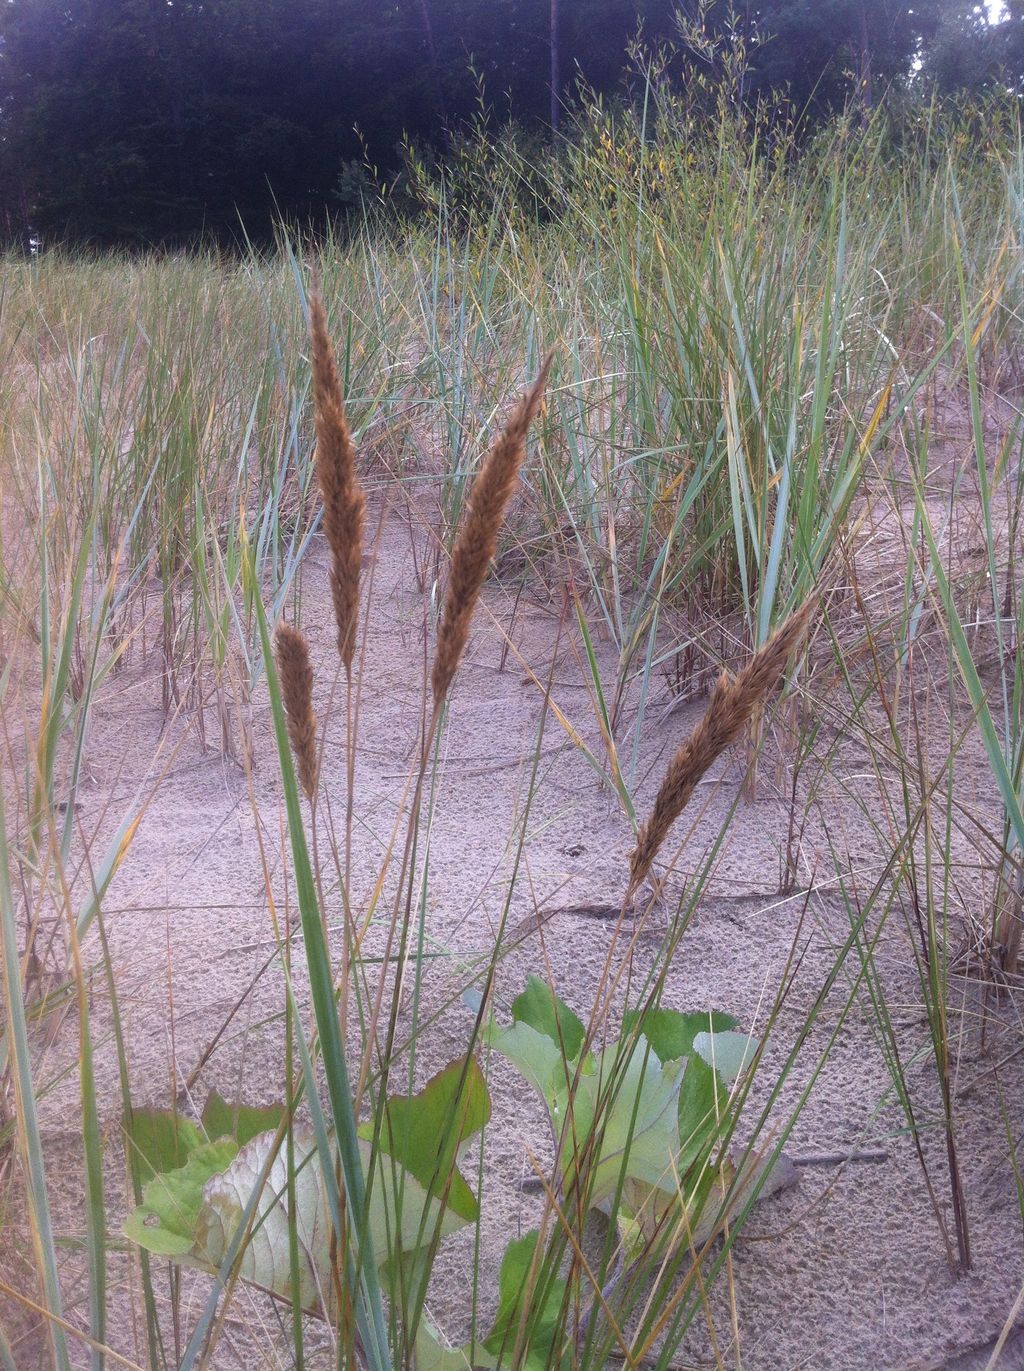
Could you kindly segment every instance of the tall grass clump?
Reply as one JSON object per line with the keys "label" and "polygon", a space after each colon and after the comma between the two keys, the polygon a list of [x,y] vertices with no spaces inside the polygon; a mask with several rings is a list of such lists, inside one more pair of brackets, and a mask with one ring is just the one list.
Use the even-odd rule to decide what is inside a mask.
{"label": "tall grass clump", "polygon": [[[663,804],[644,833],[589,1023],[575,1017],[546,982],[534,977],[511,1007],[517,1028],[502,1030],[491,1008],[509,902],[495,944],[464,985],[470,1012],[462,1054],[417,1093],[392,1093],[403,1071],[396,1051],[399,1024],[414,1053],[425,1049],[415,1007],[426,993],[421,892],[431,844],[420,798],[437,787],[435,737],[459,664],[551,366],[549,358],[481,462],[456,539],[430,672],[433,712],[399,818],[408,835],[395,845],[397,894],[385,924],[386,962],[374,987],[349,918],[340,933],[353,944],[339,959],[327,940],[322,895],[337,884],[351,910],[350,857],[337,855],[334,872],[316,854],[339,849],[318,837],[319,809],[310,806],[311,838],[299,802],[300,782],[313,799],[312,675],[307,641],[297,629],[278,626],[274,662],[266,614],[256,593],[255,613],[266,662],[316,1028],[309,1036],[291,1011],[312,1135],[291,1121],[297,1099],[289,1101],[275,1130],[234,1144],[235,1159],[200,1191],[187,1166],[156,1177],[128,1226],[130,1237],[159,1253],[168,1195],[199,1207],[187,1257],[225,1277],[232,1270],[337,1325],[339,1348],[371,1364],[503,1364],[527,1355],[546,1364],[602,1365],[616,1350],[633,1362],[663,1340],[678,1342],[705,1303],[708,1282],[723,1263],[711,1242],[728,1227],[733,1242],[750,1207],[773,1176],[779,1149],[767,1139],[737,1148],[733,1132],[762,1047],[726,1014],[683,1014],[662,1004],[664,974],[693,910],[692,893],[675,918],[646,983],[632,989],[620,1039],[607,1043],[611,1016],[622,1013],[623,975],[635,937],[623,923],[632,891],[684,803],[669,767],[670,815]],[[526,1239],[512,1238],[502,1259],[498,1316],[490,1334],[475,1328],[465,1350],[446,1350],[425,1305],[442,1239],[465,1223],[479,1224],[487,1189],[484,1151],[480,1163],[482,1194],[475,1198],[457,1166],[469,1140],[487,1126],[491,1104],[475,1053],[488,1047],[507,1057],[540,1089],[551,1110],[556,1160],[541,1226]],[[772,688],[809,621],[810,604],[799,611],[733,683],[722,682],[688,748],[706,764],[735,737],[752,707]],[[615,1217],[592,1264],[584,1255],[599,1208]],[[219,1189],[226,1186],[233,1199],[212,1232],[205,1215]],[[359,1033],[345,1038],[337,1009],[358,1001]],[[400,1011],[404,969],[413,977],[412,1023]],[[325,312],[314,296],[310,314],[315,356]],[[299,1230],[301,1262],[287,1243],[282,1208]],[[337,391],[324,386],[315,403],[340,414]],[[327,533],[335,608],[338,554]],[[635,1134],[637,1152],[652,1160],[629,1163]],[[287,1136],[292,1146],[283,1163],[276,1161]],[[782,986],[768,1026],[787,996]],[[333,421],[317,413],[319,434]],[[335,983],[332,965],[352,984]],[[317,1234],[313,1213],[329,1223]]]}

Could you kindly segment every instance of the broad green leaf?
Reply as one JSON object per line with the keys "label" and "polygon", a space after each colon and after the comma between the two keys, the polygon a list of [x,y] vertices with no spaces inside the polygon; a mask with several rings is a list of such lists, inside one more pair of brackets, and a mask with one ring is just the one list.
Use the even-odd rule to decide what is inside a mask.
{"label": "broad green leaf", "polygon": [[127,1142],[130,1157],[137,1165],[141,1182],[146,1183],[155,1175],[176,1170],[185,1165],[191,1153],[203,1143],[203,1136],[193,1121],[177,1111],[158,1109],[133,1109],[126,1124]]}
{"label": "broad green leaf", "polygon": [[[240,1144],[236,1137],[197,1145],[184,1167],[154,1177],[125,1226],[126,1235],[148,1250],[213,1272],[221,1268],[248,1209],[252,1217],[249,1237],[239,1256],[240,1277],[286,1299],[297,1298],[307,1311],[332,1315],[334,1228],[319,1150],[313,1132],[298,1128],[293,1135],[294,1206],[289,1198],[288,1151],[280,1146],[275,1126]],[[361,1167],[368,1180],[366,1234],[379,1265],[456,1231],[477,1216],[477,1201],[456,1169],[458,1148],[487,1122],[491,1110],[485,1082],[474,1058],[453,1063],[413,1098],[389,1100],[384,1135],[371,1173],[374,1150],[369,1137],[358,1140]],[[208,1110],[209,1127],[222,1127],[229,1119],[243,1133],[261,1111],[231,1111],[218,1096]],[[293,1228],[299,1243],[298,1290],[294,1290],[290,1235]],[[254,1208],[249,1208],[262,1177],[264,1181]],[[276,1121],[279,1110],[262,1111]]]}
{"label": "broad green leaf", "polygon": [[728,1115],[729,1105],[728,1087],[752,1060],[756,1050],[756,1043],[744,1034],[727,1031],[711,1033],[702,1032],[695,1035],[692,1052],[687,1060],[679,1095],[678,1110],[679,1151],[678,1160],[679,1175],[683,1176],[695,1163],[702,1162],[713,1147],[715,1139]]}
{"label": "broad green leaf", "polygon": [[216,1090],[210,1092],[203,1111],[202,1122],[207,1135],[211,1140],[226,1136],[233,1138],[242,1146],[263,1132],[276,1131],[285,1115],[285,1107],[281,1105],[254,1107],[237,1104],[230,1106]]}
{"label": "broad green leaf", "polygon": [[[552,1357],[555,1341],[563,1324],[562,1310],[565,1298],[566,1282],[560,1277],[550,1278],[544,1270],[543,1259],[536,1261],[535,1278],[532,1282],[529,1276],[534,1265],[539,1233],[535,1230],[508,1244],[503,1255],[499,1276],[499,1306],[493,1329],[483,1343],[502,1365],[515,1349],[522,1327],[528,1352],[524,1361],[517,1363],[532,1371],[540,1371],[558,1362],[558,1357]],[[537,1285],[541,1281],[544,1287],[538,1299]]]}
{"label": "broad green leaf", "polygon": [[695,1052],[688,1058],[682,1080],[678,1102],[678,1132],[679,1140],[678,1169],[681,1177],[697,1162],[705,1157],[713,1145],[720,1121],[727,1114],[728,1092],[715,1071],[700,1054]]}
{"label": "broad green leaf", "polygon": [[[595,1067],[590,1054],[578,1062],[585,1038],[584,1025],[540,977],[530,975],[525,991],[512,1003],[513,1025],[503,1029],[492,1021],[484,1031],[484,1040],[512,1062],[545,1100],[556,1135],[560,1136],[564,1127],[571,1086],[578,1075],[588,1075]],[[573,1131],[578,1138],[591,1127],[592,1112],[588,1112],[586,1099],[578,1094],[574,1098]]]}
{"label": "broad green leaf", "polygon": [[[290,1225],[296,1226],[300,1258],[298,1298],[309,1312],[331,1312],[331,1303],[321,1292],[333,1290],[331,1266],[333,1230],[317,1147],[311,1130],[297,1130],[294,1136],[295,1178],[295,1214],[289,1211],[286,1149],[278,1147],[271,1161],[277,1133],[263,1133],[239,1149],[236,1141],[228,1139],[200,1145],[184,1168],[155,1178],[144,1191],[144,1201],[125,1223],[125,1235],[151,1252],[211,1271],[219,1269],[261,1175],[267,1170],[267,1178],[257,1204],[250,1237],[239,1259],[240,1277],[286,1299],[293,1298],[289,1236]],[[436,1230],[442,1238],[462,1227],[467,1220],[427,1192],[406,1170],[378,1157],[377,1169],[371,1180],[368,1227],[375,1254],[384,1262],[390,1252],[414,1249],[432,1239]],[[370,1142],[360,1141],[361,1160],[369,1173],[372,1150]]]}
{"label": "broad green leaf", "polygon": [[[270,1162],[268,1173],[253,1219],[250,1239],[243,1249],[238,1268],[242,1278],[286,1299],[296,1295],[302,1307],[314,1313],[330,1308],[331,1300],[322,1298],[322,1291],[332,1291],[331,1266],[333,1227],[313,1131],[301,1129],[294,1134],[294,1213],[289,1211],[287,1150],[279,1145],[271,1162],[277,1132],[263,1133],[242,1146],[228,1167],[208,1180],[194,1230],[191,1258],[209,1270],[219,1269],[254,1190]],[[298,1290],[293,1292],[289,1229],[294,1224],[298,1241]]]}
{"label": "broad green leaf", "polygon": [[744,1034],[735,1032],[701,1032],[694,1038],[693,1049],[708,1065],[713,1067],[722,1081],[730,1085],[744,1069],[751,1065],[757,1049],[756,1041]]}
{"label": "broad green leaf", "polygon": [[[301,1256],[298,1294],[303,1307],[313,1312],[332,1312],[332,1227],[319,1156],[312,1132],[298,1129],[294,1137],[295,1175],[295,1213],[289,1214],[286,1151],[281,1147],[270,1164],[268,1178],[256,1208],[251,1237],[244,1249],[238,1268],[242,1278],[286,1299],[293,1297],[288,1228],[294,1222]],[[359,1141],[361,1157],[368,1178],[369,1232],[376,1259],[383,1264],[390,1253],[412,1250],[432,1239],[436,1230],[442,1238],[462,1227],[466,1220],[428,1194],[408,1172],[379,1158],[375,1174],[370,1172],[372,1149],[368,1141]],[[230,1166],[207,1184],[196,1226],[193,1259],[210,1269],[219,1267],[261,1174],[269,1161],[274,1134],[262,1134],[242,1148]]]}
{"label": "broad green leaf", "polygon": [[149,1251],[161,1255],[183,1258],[192,1255],[206,1183],[229,1165],[239,1148],[234,1140],[227,1139],[209,1143],[202,1143],[193,1150],[184,1166],[154,1176],[144,1189],[142,1204],[133,1211],[125,1225],[125,1235]]}
{"label": "broad green leaf", "polygon": [[513,1002],[511,1008],[514,1021],[523,1023],[548,1037],[558,1046],[566,1061],[575,1063],[585,1040],[584,1025],[571,1009],[563,1003],[547,983],[532,973],[528,978],[526,988]]}
{"label": "broad green leaf", "polygon": [[[411,1097],[395,1097],[387,1101],[379,1145],[382,1152],[393,1158],[414,1177],[429,1195],[445,1198],[448,1206],[469,1223],[478,1215],[478,1203],[457,1168],[458,1152],[465,1142],[485,1126],[490,1116],[490,1103],[483,1075],[474,1057],[454,1062],[432,1078],[419,1093]],[[360,1138],[373,1137],[372,1124],[360,1127]]]}
{"label": "broad green leaf", "polygon": [[645,1012],[635,1010],[627,1012],[623,1017],[622,1034],[624,1038],[637,1031],[646,1039],[663,1064],[691,1054],[695,1037],[700,1033],[720,1033],[738,1027],[737,1021],[729,1015],[716,1011],[702,1011],[686,1013],[669,1009],[658,1009]]}
{"label": "broad green leaf", "polygon": [[[661,1189],[675,1190],[675,1160],[678,1147],[677,1100],[682,1069],[679,1063],[662,1064],[646,1042],[638,1041],[624,1067],[619,1059],[622,1050],[617,1044],[605,1050],[597,1074],[580,1080],[580,1095],[590,1094],[591,1118],[602,1101],[602,1128],[596,1167],[592,1170],[591,1206],[606,1208],[619,1187],[620,1176],[630,1177]],[[607,1103],[609,1079],[615,1071],[615,1089],[611,1104]]]}
{"label": "broad green leaf", "polygon": [[416,1371],[477,1371],[481,1368],[487,1369],[498,1368],[499,1362],[495,1355],[486,1349],[482,1343],[471,1344],[458,1348],[451,1348],[443,1345],[437,1332],[424,1312],[420,1318],[415,1341],[415,1361]]}
{"label": "broad green leaf", "polygon": [[[561,1181],[571,1183],[578,1167],[585,1167],[590,1205],[607,1210],[625,1182],[629,1182],[626,1210],[678,1198],[685,1173],[711,1146],[729,1102],[726,1087],[752,1058],[755,1047],[744,1034],[732,1031],[737,1021],[723,1013],[703,1011],[687,1014],[667,1009],[625,1015],[623,1040],[609,1046],[597,1059],[588,1058],[578,1072],[566,1058],[570,1043],[579,1051],[584,1037],[582,1025],[539,978],[531,977],[526,992],[512,1005],[516,1021],[506,1030],[492,1024],[485,1034],[489,1043],[508,1058],[545,1099],[556,1135],[562,1140]],[[624,1041],[637,1032],[638,1038],[628,1056]],[[683,1079],[687,1079],[685,1102],[679,1102]],[[663,1193],[659,1201],[648,1195],[652,1188]]]}
{"label": "broad green leaf", "polygon": [[[369,1228],[375,1251],[383,1262],[394,1249],[409,1251],[446,1236],[465,1226],[467,1219],[436,1197],[429,1195],[414,1177],[391,1160],[378,1158],[377,1168],[371,1177]],[[368,1177],[372,1150],[369,1142],[360,1142],[360,1149]]]}
{"label": "broad green leaf", "polygon": [[575,1069],[564,1059],[561,1048],[551,1037],[523,1022],[517,1022],[508,1028],[501,1028],[492,1022],[484,1031],[484,1039],[489,1045],[508,1059],[545,1100],[555,1128],[559,1133],[564,1116],[568,1087],[575,1075]]}

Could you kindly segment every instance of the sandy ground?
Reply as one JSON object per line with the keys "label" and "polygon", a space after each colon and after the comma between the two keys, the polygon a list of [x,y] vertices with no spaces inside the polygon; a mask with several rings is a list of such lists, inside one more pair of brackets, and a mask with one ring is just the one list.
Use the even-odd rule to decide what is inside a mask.
{"label": "sandy ground", "polygon": [[[1021,1222],[1006,1137],[1024,1129],[1024,1069],[1017,1051],[1020,1004],[1009,998],[996,1008],[982,1047],[978,982],[956,974],[952,1009],[959,1035],[960,1148],[974,1256],[973,1273],[954,1279],[861,991],[843,1023],[786,1148],[794,1156],[864,1147],[885,1148],[884,1162],[802,1167],[800,1184],[760,1205],[734,1252],[737,1328],[732,1329],[724,1282],[709,1303],[724,1363],[754,1370],[962,1367],[998,1334],[1024,1282]],[[152,668],[138,663],[108,684],[96,706],[80,820],[101,851],[162,748],[168,770],[104,906],[137,1103],[165,1106],[185,1085],[230,1012],[241,1006],[184,1098],[201,1104],[208,1088],[255,1104],[282,1095],[283,979],[275,962],[253,982],[275,947],[260,844],[282,918],[288,909],[280,795],[264,691],[253,701],[254,792],[240,766],[199,749],[193,734],[165,730]],[[578,633],[561,623],[562,589],[517,591],[491,586],[455,690],[431,832],[427,932],[433,958],[425,978],[424,1011],[438,1015],[421,1042],[420,1076],[460,1053],[468,1028],[467,1012],[453,1001],[473,954],[490,951],[509,891],[516,825],[523,819],[539,732],[542,753],[508,920],[512,926],[542,907],[615,901],[623,889],[630,833],[618,803],[550,713],[524,664],[553,685],[552,696],[592,749],[601,745],[580,662]],[[771,741],[757,803],[741,801],[697,912],[668,973],[667,1005],[727,1009],[756,1031],[782,978],[795,939],[805,954],[771,1039],[756,1104],[785,1060],[850,928],[846,909],[831,883],[830,841],[843,853],[861,895],[869,891],[885,860],[848,791],[871,781],[861,744],[840,742],[813,800],[802,842],[798,894],[777,894],[789,816],[772,782]],[[426,592],[417,586],[407,521],[395,513],[385,519],[375,568],[358,745],[353,901],[365,909],[411,765],[422,693]],[[505,1241],[534,1223],[539,1201],[519,1188],[542,1130],[542,1109],[503,1062],[493,1062],[484,1201],[484,1284],[490,1283]],[[74,1239],[84,1231],[75,1075],[60,1076],[77,1058],[76,1024],[69,1018],[39,1034],[38,1078],[51,1084],[41,1103],[46,1160],[60,1235]],[[496,993],[500,1013],[531,970],[551,976],[562,997],[585,1014],[615,933],[612,922],[557,913],[504,959]],[[881,934],[877,956],[923,1118],[936,1108],[934,1068],[914,1056],[927,1037],[906,926],[897,909]],[[679,829],[687,840],[669,884],[668,913],[724,824],[743,775],[737,750],[716,767]],[[119,1089],[107,999],[98,971],[93,978],[93,1024],[115,1234],[123,1214]],[[266,1301],[244,1293],[210,1366],[278,1366],[277,1323]],[[699,700],[667,714],[662,703],[648,710],[636,765],[639,808],[649,803],[668,755],[701,711]],[[302,623],[319,653],[318,706],[328,703],[332,636],[324,548],[318,540],[303,576]],[[812,1077],[851,993],[852,963],[839,977],[782,1093],[780,1120]],[[112,1346],[129,1358],[143,1357],[131,1255],[114,1254]],[[457,1238],[436,1277],[431,1310],[458,1337],[467,1285]],[[984,757],[965,751],[959,762],[958,795],[993,824],[997,807]],[[984,918],[977,848],[956,833],[961,912]],[[329,735],[323,774],[337,816],[344,797],[344,730],[339,720]],[[940,1203],[949,1211],[943,1140],[934,1129],[924,1134],[924,1149]],[[67,1253],[68,1318],[84,1328],[87,1312],[78,1257]],[[675,1359],[679,1367],[713,1364],[707,1328],[699,1322]],[[181,1289],[180,1327],[190,1328],[210,1285],[190,1276]],[[38,1364],[33,1332],[5,1306],[24,1371]],[[661,934],[641,932],[633,953],[638,974],[657,956]],[[1009,1118],[1004,1123],[990,1073],[997,1059]],[[27,1256],[12,1249],[2,1265],[17,1276]],[[604,671],[614,674],[614,656],[599,644]],[[100,955],[94,935],[85,949],[93,967]],[[1011,1346],[1000,1366],[1024,1365]],[[161,1272],[158,1298],[171,1299]]]}

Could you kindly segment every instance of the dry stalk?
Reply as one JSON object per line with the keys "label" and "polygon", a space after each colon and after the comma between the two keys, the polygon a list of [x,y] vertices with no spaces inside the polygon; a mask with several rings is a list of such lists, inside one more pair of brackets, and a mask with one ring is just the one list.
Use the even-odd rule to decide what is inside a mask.
{"label": "dry stalk", "polygon": [[759,703],[777,683],[795,646],[803,634],[818,600],[814,596],[788,619],[735,677],[726,672],[719,677],[705,713],[689,737],[679,748],[670,763],[649,817],[640,830],[635,848],[630,857],[630,877],[627,904],[650,871],[652,864],[672,825],[691,798],[698,782],[722,751],[738,737]]}
{"label": "dry stalk", "polygon": [[435,714],[444,701],[465,650],[471,618],[496,548],[506,508],[514,490],[524,456],[526,433],[539,408],[552,359],[549,354],[532,386],[521,399],[507,425],[487,454],[474,481],[469,498],[469,509],[454,548],[432,675]]}
{"label": "dry stalk", "polygon": [[300,630],[283,622],[278,624],[275,634],[275,649],[289,736],[297,767],[299,781],[307,797],[312,800],[316,790],[317,776],[316,721],[312,703],[313,674],[307,640]]}
{"label": "dry stalk", "polygon": [[317,285],[310,292],[309,313],[316,434],[316,468],[324,510],[324,529],[331,555],[331,589],[338,634],[337,647],[347,675],[351,678],[359,611],[359,583],[365,510],[365,498],[358,479],[355,447],[346,416],[335,357],[327,329],[326,312]]}

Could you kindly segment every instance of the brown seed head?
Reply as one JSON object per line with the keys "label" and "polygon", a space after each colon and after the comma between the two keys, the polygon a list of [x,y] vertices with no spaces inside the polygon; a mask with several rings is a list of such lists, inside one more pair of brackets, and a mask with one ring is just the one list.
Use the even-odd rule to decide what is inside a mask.
{"label": "brown seed head", "polygon": [[316,468],[324,509],[323,524],[331,555],[331,588],[338,633],[338,651],[347,673],[351,675],[359,613],[359,581],[366,500],[358,480],[355,448],[347,421],[335,358],[327,329],[326,313],[318,287],[314,284],[309,301],[312,368],[316,430]]}
{"label": "brown seed head", "polygon": [[649,817],[640,830],[635,848],[630,857],[630,877],[627,900],[632,897],[647,874],[671,826],[690,800],[698,782],[722,751],[737,738],[750,718],[758,701],[774,687],[782,674],[792,650],[803,634],[818,600],[814,596],[786,621],[735,677],[723,672],[715,686],[706,711],[689,737],[679,748],[669,765]]}
{"label": "brown seed head", "polygon": [[300,630],[281,621],[275,630],[275,651],[290,740],[296,763],[299,781],[308,798],[312,799],[317,785],[316,721],[312,703],[313,674],[307,640]]}
{"label": "brown seed head", "polygon": [[496,551],[498,537],[508,503],[514,490],[525,452],[525,440],[529,427],[539,408],[552,359],[549,354],[532,386],[520,400],[507,425],[487,454],[474,481],[469,498],[469,507],[454,548],[432,675],[432,685],[436,709],[440,706],[448,691],[466,646],[471,618],[484,580]]}

